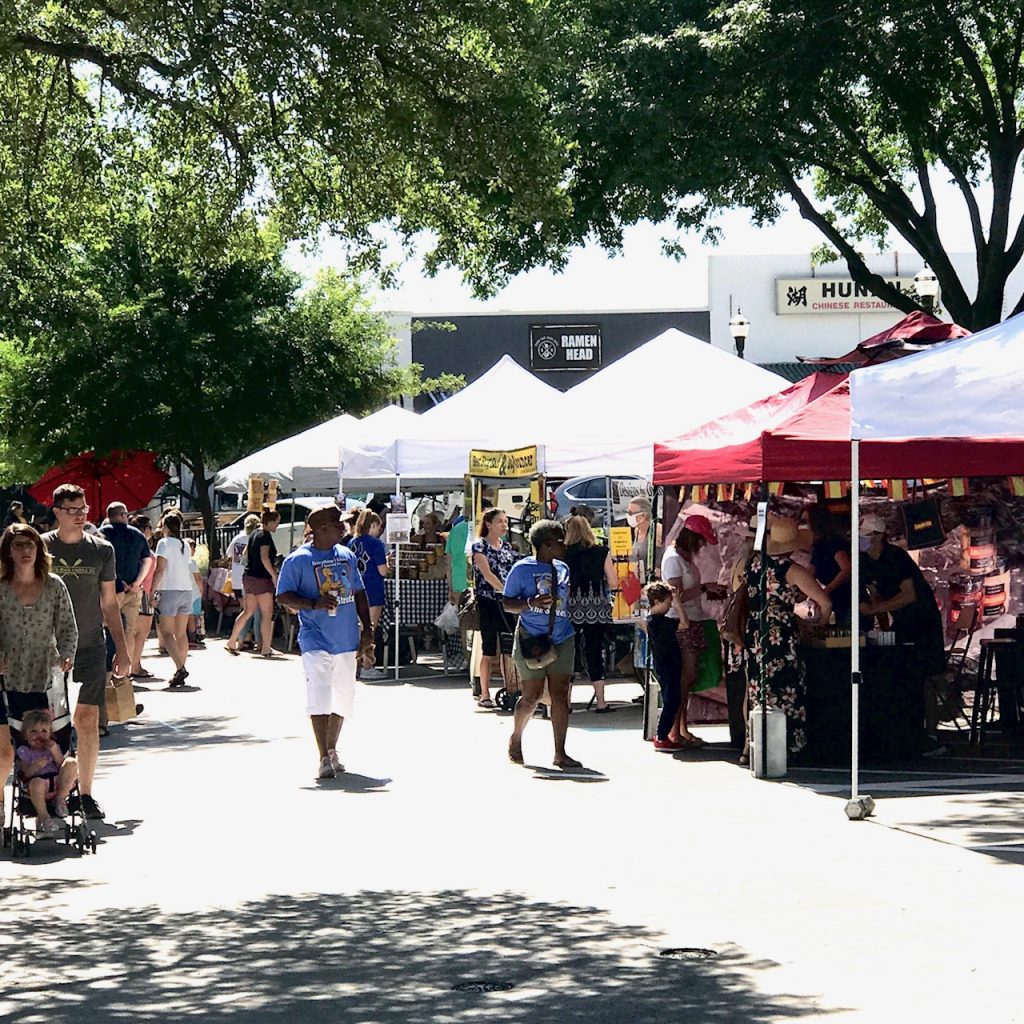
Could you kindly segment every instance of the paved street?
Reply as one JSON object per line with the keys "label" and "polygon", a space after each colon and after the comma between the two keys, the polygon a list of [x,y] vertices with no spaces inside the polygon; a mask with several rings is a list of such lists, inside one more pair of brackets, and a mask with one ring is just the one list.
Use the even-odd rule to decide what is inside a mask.
{"label": "paved street", "polygon": [[[345,777],[317,784],[298,659],[231,658],[215,640],[190,660],[192,687],[176,693],[150,686],[140,724],[115,728],[103,751],[96,793],[109,812],[98,855],[80,858],[60,847],[22,862],[0,857],[5,913],[1,1017],[33,1022],[177,1020],[395,1022],[788,1021],[1018,1021],[1018,930],[1010,926],[1024,895],[1019,826],[1024,795],[1024,766],[991,762],[954,762],[946,775],[889,772],[865,775],[865,788],[879,800],[875,822],[850,824],[841,813],[847,779],[844,773],[804,770],[782,783],[756,782],[722,749],[677,758],[654,754],[639,738],[639,710],[630,705],[614,715],[573,714],[569,748],[595,775],[573,780],[550,771],[550,727],[537,719],[525,734],[526,769],[509,765],[504,756],[509,719],[475,711],[465,685],[437,680],[360,687],[356,716],[342,734]],[[681,947],[713,951],[707,959],[663,957],[661,951]],[[506,992],[455,991],[457,985],[474,982],[511,984]],[[637,687],[616,685],[609,699],[629,701]],[[167,659],[149,657],[146,666],[166,676]],[[716,726],[700,731],[712,742],[724,739]]]}

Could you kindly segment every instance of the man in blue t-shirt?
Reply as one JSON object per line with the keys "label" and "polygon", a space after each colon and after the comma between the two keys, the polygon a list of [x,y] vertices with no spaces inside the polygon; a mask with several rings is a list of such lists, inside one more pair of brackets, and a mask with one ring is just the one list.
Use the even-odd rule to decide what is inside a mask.
{"label": "man in blue t-shirt", "polygon": [[344,719],[351,716],[354,700],[357,651],[366,667],[372,666],[375,658],[369,606],[354,554],[340,543],[342,535],[341,512],[333,506],[315,510],[306,521],[313,539],[290,553],[283,562],[277,584],[277,602],[299,616],[299,641],[307,684],[307,707],[320,757],[318,778],[332,778],[345,770],[338,758],[336,747]]}

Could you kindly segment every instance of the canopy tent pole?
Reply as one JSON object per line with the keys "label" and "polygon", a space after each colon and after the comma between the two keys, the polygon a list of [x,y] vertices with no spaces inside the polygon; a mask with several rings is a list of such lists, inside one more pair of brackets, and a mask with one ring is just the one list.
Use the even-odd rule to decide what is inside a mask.
{"label": "canopy tent pole", "polygon": [[861,679],[860,664],[860,562],[859,541],[860,519],[859,509],[860,497],[860,462],[859,439],[853,438],[851,442],[851,487],[850,491],[851,513],[851,588],[852,602],[850,639],[851,643],[851,794],[845,810],[849,820],[862,820],[873,813],[875,805],[872,797],[859,795],[859,687]]}
{"label": "canopy tent pole", "polygon": [[[400,677],[400,653],[399,649],[400,635],[400,621],[401,617],[400,608],[401,604],[400,597],[400,545],[396,542],[394,546],[395,568],[394,630],[394,646],[393,650],[394,664],[394,678],[397,683]],[[396,472],[395,485],[395,493],[396,497],[401,494],[400,473]]]}

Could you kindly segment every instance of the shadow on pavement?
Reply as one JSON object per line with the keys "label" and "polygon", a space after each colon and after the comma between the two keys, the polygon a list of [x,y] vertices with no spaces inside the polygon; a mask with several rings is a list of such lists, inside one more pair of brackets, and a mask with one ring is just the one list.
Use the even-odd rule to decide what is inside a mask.
{"label": "shadow on pavement", "polygon": [[[16,1012],[20,1020],[64,1024],[94,1021],[230,1020],[239,1024],[317,1020],[373,1024],[435,1024],[440,1021],[492,1021],[507,1024],[594,1024],[598,1022],[707,1022],[759,1024],[824,1016],[813,997],[761,992],[756,979],[775,964],[755,960],[733,945],[718,950],[715,959],[678,961],[660,957],[661,939],[642,928],[624,925],[591,908],[529,902],[518,896],[479,897],[453,892],[369,892],[352,895],[277,896],[236,907],[172,915],[150,907],[108,910],[68,937],[39,928],[32,943],[13,942],[5,948],[5,975],[18,979],[17,998],[0,997],[0,1013]],[[456,991],[455,986],[512,985],[508,992]]]}
{"label": "shadow on pavement", "polygon": [[[59,841],[36,841],[31,844],[29,856],[13,857],[9,848],[3,851],[5,859],[18,866],[51,865],[67,860],[74,860],[84,857],[92,857],[91,852],[80,853],[75,845],[68,845],[62,836]],[[104,844],[111,839],[116,839],[134,834],[137,827],[143,824],[141,819],[108,822],[101,820],[85,821],[86,829],[96,834],[98,845],[97,856],[101,856]],[[6,885],[3,890],[5,900],[11,897]]]}
{"label": "shadow on pavement", "polygon": [[149,750],[181,750],[221,744],[265,744],[272,741],[246,733],[231,732],[232,727],[237,721],[236,717],[208,715],[181,719],[173,726],[151,717],[135,719],[126,727],[112,727],[109,736],[102,740],[100,757],[103,767],[129,764],[128,751]]}
{"label": "shadow on pavement", "polygon": [[389,778],[375,778],[353,773],[346,772],[333,779],[317,779],[313,785],[300,787],[305,790],[318,791],[342,791],[350,793],[383,793],[390,792],[387,788],[393,780]]}
{"label": "shadow on pavement", "polygon": [[568,781],[580,783],[596,783],[609,781],[608,777],[599,771],[585,767],[574,769],[562,769],[551,767],[532,765],[528,764],[524,766],[532,771],[537,779],[553,781]]}

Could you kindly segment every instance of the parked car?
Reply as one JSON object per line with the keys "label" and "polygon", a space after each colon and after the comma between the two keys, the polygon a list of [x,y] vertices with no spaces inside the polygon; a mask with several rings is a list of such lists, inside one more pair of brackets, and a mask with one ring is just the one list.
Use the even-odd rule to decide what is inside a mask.
{"label": "parked car", "polygon": [[551,511],[556,519],[561,520],[569,516],[574,506],[586,505],[594,511],[594,525],[606,527],[609,500],[608,485],[611,482],[612,525],[623,525],[629,502],[637,495],[652,496],[651,483],[641,476],[608,477],[604,476],[585,476],[567,480],[554,490],[551,500]]}
{"label": "parked car", "polygon": [[[286,553],[301,544],[304,530],[305,521],[309,514],[316,509],[333,505],[334,497],[312,496],[276,500],[276,509],[281,515],[281,521],[274,535],[276,547],[280,553]],[[245,520],[250,513],[242,512],[229,524],[235,534],[243,528]],[[352,503],[348,501],[347,506],[352,507]]]}

